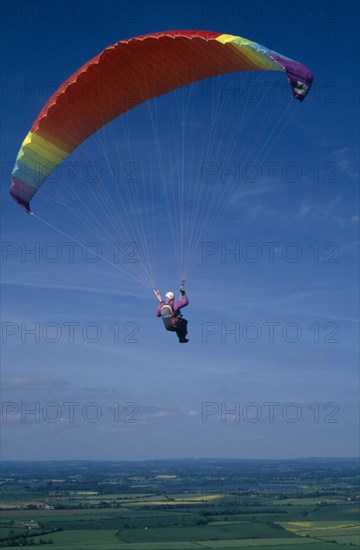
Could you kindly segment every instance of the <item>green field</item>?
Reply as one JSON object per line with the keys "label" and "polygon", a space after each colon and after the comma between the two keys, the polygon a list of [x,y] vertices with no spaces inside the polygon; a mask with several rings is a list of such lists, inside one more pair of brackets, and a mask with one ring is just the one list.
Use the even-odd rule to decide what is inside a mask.
{"label": "green field", "polygon": [[[14,548],[10,545],[6,545],[6,539],[11,536],[20,543],[21,534],[26,538],[27,544],[33,547],[48,546],[58,550],[91,548],[101,550],[109,550],[125,548],[129,550],[149,550],[226,549],[250,548],[294,550],[300,549],[305,550],[337,550],[359,548],[359,523],[355,522],[360,509],[353,505],[332,505],[327,507],[328,516],[337,516],[336,520],[323,520],[324,512],[313,506],[307,513],[306,521],[301,516],[302,505],[267,508],[264,501],[264,514],[261,507],[239,514],[235,505],[231,515],[228,508],[224,507],[224,513],[219,505],[215,510],[211,506],[211,512],[217,515],[196,513],[193,507],[179,511],[159,506],[159,510],[134,509],[122,508],[105,510],[101,509],[49,510],[3,510],[0,527],[1,548]],[[204,512],[204,504],[199,500],[199,509]],[[240,507],[240,511],[245,512],[244,507]],[[200,521],[205,524],[197,525]],[[146,509],[146,500],[143,504]]]}
{"label": "green field", "polygon": [[[342,470],[338,463],[330,467],[307,464],[273,465],[273,470],[264,462],[264,469],[249,463],[245,472],[235,464],[225,464],[221,476],[214,474],[214,464],[200,465],[204,470],[200,475],[193,472],[200,466],[198,462],[188,466],[180,463],[178,467],[143,466],[142,475],[134,474],[134,466],[115,471],[97,464],[84,467],[55,465],[49,467],[49,472],[33,465],[28,472],[21,464],[16,476],[11,469],[2,480],[3,499],[0,526],[0,548],[29,547],[35,548],[46,547],[56,550],[236,550],[256,548],[262,550],[343,550],[359,549],[359,525],[360,509],[357,488],[358,481],[357,464],[345,464]],[[158,476],[161,470],[177,475]],[[62,469],[54,475],[51,468]]]}

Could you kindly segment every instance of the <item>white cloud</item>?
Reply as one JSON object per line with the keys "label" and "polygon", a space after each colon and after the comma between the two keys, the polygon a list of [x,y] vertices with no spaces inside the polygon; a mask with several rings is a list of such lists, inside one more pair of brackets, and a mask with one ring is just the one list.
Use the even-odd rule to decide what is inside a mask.
{"label": "white cloud", "polygon": [[230,204],[237,204],[241,201],[248,197],[252,197],[256,195],[272,193],[277,191],[276,185],[270,186],[259,186],[250,188],[250,186],[243,186],[243,189],[234,193],[230,200]]}
{"label": "white cloud", "polygon": [[344,148],[333,150],[332,154],[336,161],[336,163],[340,170],[346,173],[349,177],[353,178],[357,178],[359,175],[359,173],[353,169],[354,163],[351,152],[350,148],[346,147],[342,147]]}
{"label": "white cloud", "polygon": [[42,283],[35,283],[23,281],[8,281],[4,280],[0,282],[1,285],[15,286],[22,287],[30,287],[40,289],[50,289],[67,291],[76,292],[85,292],[93,294],[94,293],[109,295],[120,296],[129,296],[142,299],[146,299],[147,297],[145,294],[143,295],[106,288],[70,285]]}
{"label": "white cloud", "polygon": [[300,219],[304,219],[309,216],[312,211],[312,207],[310,203],[310,201],[305,201],[301,206],[299,210],[296,214],[296,217]]}
{"label": "white cloud", "polygon": [[343,225],[344,221],[342,218],[337,215],[336,207],[342,198],[338,197],[327,203],[313,203],[309,200],[303,201],[295,215],[297,219],[303,220],[311,218],[317,221],[326,219],[330,219],[335,222],[339,225]]}
{"label": "white cloud", "polygon": [[18,378],[14,378],[8,380],[4,382],[3,387],[6,388],[29,388],[40,387],[47,388],[55,386],[64,386],[65,384],[64,382],[52,381],[40,379]]}

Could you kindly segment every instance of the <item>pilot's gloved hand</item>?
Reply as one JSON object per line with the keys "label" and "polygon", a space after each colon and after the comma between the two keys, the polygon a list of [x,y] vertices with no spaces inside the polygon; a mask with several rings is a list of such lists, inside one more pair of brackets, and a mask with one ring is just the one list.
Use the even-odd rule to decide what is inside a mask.
{"label": "pilot's gloved hand", "polygon": [[181,296],[185,295],[184,281],[182,280],[180,284],[180,294]]}

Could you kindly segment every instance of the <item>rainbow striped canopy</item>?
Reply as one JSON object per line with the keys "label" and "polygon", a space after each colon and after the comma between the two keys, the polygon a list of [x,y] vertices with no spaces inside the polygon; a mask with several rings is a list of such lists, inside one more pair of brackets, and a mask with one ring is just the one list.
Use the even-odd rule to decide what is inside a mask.
{"label": "rainbow striped canopy", "polygon": [[137,105],[158,96],[203,79],[237,71],[282,71],[286,73],[294,98],[302,102],[311,87],[313,76],[305,66],[254,42],[237,36],[204,31],[188,30],[155,33],[117,42],[86,63],[59,87],[42,109],[23,142],[17,156],[10,191],[14,199],[29,212],[31,199],[50,174],[73,150],[98,129]]}

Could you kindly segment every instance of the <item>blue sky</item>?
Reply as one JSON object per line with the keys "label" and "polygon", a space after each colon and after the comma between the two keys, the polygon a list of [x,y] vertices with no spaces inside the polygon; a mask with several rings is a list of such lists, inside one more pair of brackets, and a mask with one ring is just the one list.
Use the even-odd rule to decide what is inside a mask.
{"label": "blue sky", "polygon": [[[1,193],[2,225],[2,411],[3,459],[131,459],[188,457],[281,458],[312,456],[353,456],[358,454],[358,347],[359,141],[358,2],[158,2],[54,3],[13,1],[2,3],[2,116],[1,137],[2,180]],[[95,261],[93,250],[70,245],[69,237],[99,244],[95,236],[80,229],[52,203],[41,200],[33,203],[34,213],[62,231],[63,235],[37,218],[26,215],[9,197],[10,174],[19,146],[45,101],[70,74],[108,45],[133,36],[168,29],[199,29],[244,36],[303,63],[314,72],[314,86],[305,102],[299,106],[267,158],[256,161],[262,172],[256,183],[230,195],[231,209],[210,244],[199,243],[193,270],[185,286],[191,303],[187,310],[190,343],[180,347],[173,334],[167,334],[153,314],[157,303],[151,291],[106,261]],[[178,288],[172,242],[160,219],[157,236],[160,291]],[[148,163],[153,153],[144,125],[141,137],[134,130],[132,150],[138,166]],[[86,142],[77,159],[83,163],[95,154],[93,145]],[[195,95],[194,111],[201,121],[206,111]],[[216,156],[220,171],[225,141]],[[109,252],[100,247],[101,256],[109,260]],[[117,135],[111,127],[109,142]]]}

